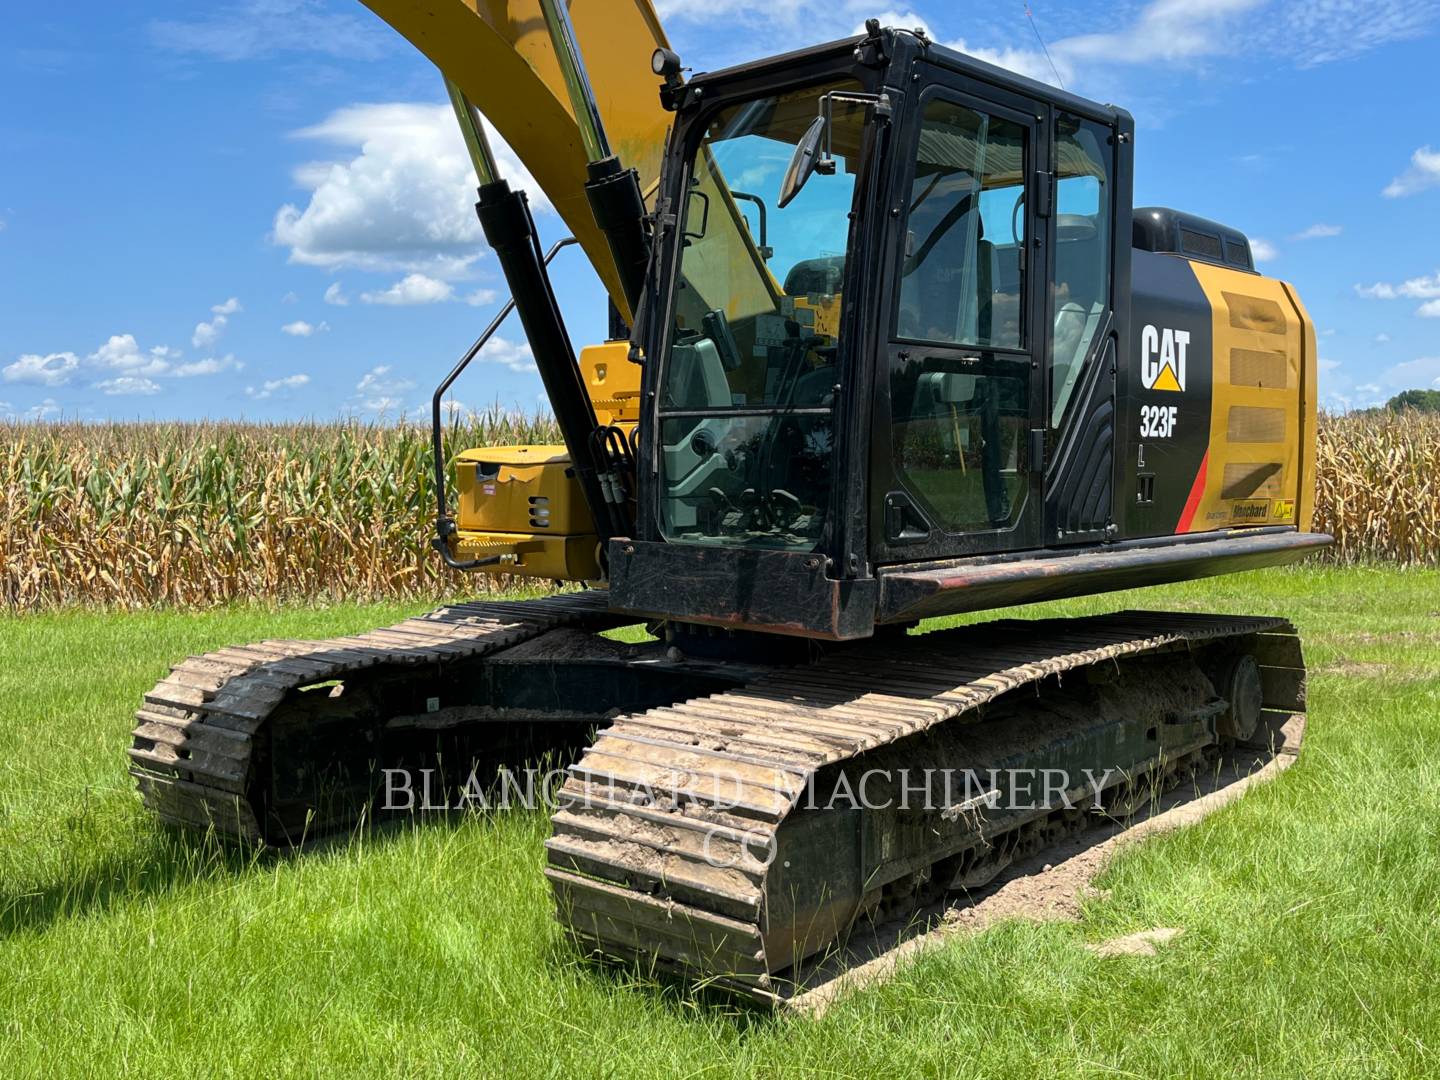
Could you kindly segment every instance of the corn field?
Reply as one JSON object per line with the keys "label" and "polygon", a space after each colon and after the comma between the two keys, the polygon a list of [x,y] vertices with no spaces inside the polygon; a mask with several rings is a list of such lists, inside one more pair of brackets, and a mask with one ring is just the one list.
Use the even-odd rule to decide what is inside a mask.
{"label": "corn field", "polygon": [[[115,606],[214,605],[238,600],[429,599],[490,588],[494,579],[478,575],[463,580],[443,567],[429,546],[434,514],[428,427],[345,424],[0,424],[0,610],[23,611],[78,604]],[[1338,538],[1331,559],[1440,565],[1440,415],[1409,414],[1326,417],[1320,429],[1317,527]],[[550,420],[495,411],[450,424],[446,443],[450,448],[559,441]]]}
{"label": "corn field", "polygon": [[1411,565],[1440,565],[1440,414],[1406,410],[1400,413],[1382,412],[1323,417],[1319,429],[1317,460],[1318,477],[1315,528],[1337,538],[1329,557],[1342,562],[1378,561]]}
{"label": "corn field", "polygon": [[[332,424],[0,424],[0,610],[29,610],[77,604],[131,607],[167,604],[201,606],[255,598],[272,601],[443,597],[462,585],[429,547],[435,513],[429,427],[345,422]],[[449,424],[449,448],[559,441],[550,420],[495,411]],[[477,575],[463,582],[464,591],[484,591],[495,579]]]}

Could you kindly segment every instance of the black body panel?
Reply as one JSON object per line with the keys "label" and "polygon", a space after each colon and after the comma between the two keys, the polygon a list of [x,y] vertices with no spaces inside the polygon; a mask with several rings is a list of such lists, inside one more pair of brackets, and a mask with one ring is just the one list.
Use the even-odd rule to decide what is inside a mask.
{"label": "black body panel", "polygon": [[1166,208],[1147,207],[1135,209],[1133,219],[1133,245],[1138,250],[1159,253],[1169,253],[1249,272],[1255,272],[1253,257],[1247,237],[1240,231],[1197,216]]}
{"label": "black body panel", "polygon": [[[1213,314],[1208,300],[1186,259],[1136,250],[1133,254],[1131,351],[1119,363],[1120,429],[1116,515],[1120,539],[1173,535],[1209,446],[1211,422]],[[1177,331],[1188,335],[1182,385],[1179,391],[1147,387],[1144,369],[1147,349],[1157,341],[1174,340]],[[1156,433],[1154,409],[1175,409],[1173,428],[1168,436]],[[1155,336],[1147,338],[1147,328],[1153,328]]]}
{"label": "black body panel", "polygon": [[875,580],[836,580],[828,576],[827,559],[810,553],[653,542],[635,542],[616,538],[609,547],[611,608],[647,618],[830,640],[848,640],[868,637],[873,633],[878,585]]}
{"label": "black body panel", "polygon": [[1107,330],[1097,337],[1096,347],[1101,350],[1098,361],[1089,363],[1077,393],[1078,408],[1062,429],[1046,478],[1045,506],[1047,529],[1053,544],[1105,540],[1111,531],[1117,430],[1116,380],[1118,367],[1116,337]]}

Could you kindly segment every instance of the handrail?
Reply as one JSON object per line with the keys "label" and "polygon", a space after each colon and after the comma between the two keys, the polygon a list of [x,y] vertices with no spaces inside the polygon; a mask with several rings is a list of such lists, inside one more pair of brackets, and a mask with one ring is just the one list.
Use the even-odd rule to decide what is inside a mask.
{"label": "handrail", "polygon": [[[451,569],[467,571],[501,562],[502,555],[460,562],[450,553],[449,538],[458,530],[454,520],[448,515],[445,476],[445,464],[441,413],[443,396],[485,346],[510,314],[515,310],[516,304],[512,295],[476,340],[464,354],[437,388],[432,399],[432,444],[434,476],[437,506],[436,535],[431,542]],[[572,235],[556,242],[544,256],[544,263],[547,267],[562,248],[578,243]]]}

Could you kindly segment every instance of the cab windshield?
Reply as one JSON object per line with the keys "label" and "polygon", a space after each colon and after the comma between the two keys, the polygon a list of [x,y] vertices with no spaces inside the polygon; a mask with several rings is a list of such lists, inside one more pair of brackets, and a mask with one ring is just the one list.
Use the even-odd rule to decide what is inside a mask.
{"label": "cab windshield", "polygon": [[661,525],[667,540],[812,550],[820,543],[831,493],[834,440],[833,407],[841,378],[839,340],[847,241],[864,120],[864,107],[835,100],[830,150],[836,166],[832,175],[816,175],[783,210],[776,207],[780,184],[795,147],[819,112],[822,94],[860,89],[850,80],[727,106],[712,117],[689,169],[681,214],[683,235],[669,349],[661,376]]}

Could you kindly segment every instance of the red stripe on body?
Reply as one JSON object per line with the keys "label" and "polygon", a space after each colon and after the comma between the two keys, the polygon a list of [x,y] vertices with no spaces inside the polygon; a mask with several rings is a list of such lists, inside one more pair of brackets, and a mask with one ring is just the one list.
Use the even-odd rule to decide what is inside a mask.
{"label": "red stripe on body", "polygon": [[1197,512],[1204,493],[1208,462],[1208,448],[1198,470],[1193,484],[1176,528],[1177,534],[1189,532],[1193,520]]}

